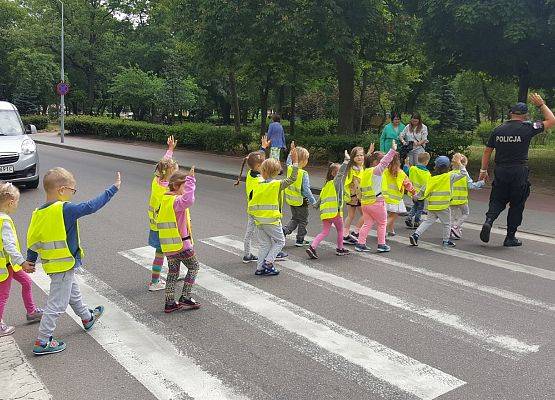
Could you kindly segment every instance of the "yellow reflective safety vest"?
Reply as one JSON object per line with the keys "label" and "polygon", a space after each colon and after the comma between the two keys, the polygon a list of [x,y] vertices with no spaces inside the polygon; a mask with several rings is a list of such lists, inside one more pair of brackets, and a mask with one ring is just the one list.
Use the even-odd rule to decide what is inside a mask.
{"label": "yellow reflective safety vest", "polygon": [[343,201],[338,201],[338,195],[333,180],[329,180],[324,186],[321,191],[320,196],[320,220],[330,219],[335,217],[339,214],[343,218]]}
{"label": "yellow reflective safety vest", "polygon": [[160,203],[163,195],[168,191],[167,187],[160,185],[157,177],[154,177],[151,183],[151,193],[150,195],[148,212],[150,229],[153,231],[157,231],[156,224],[156,215],[160,207]]}
{"label": "yellow reflective safety vest", "polygon": [[194,244],[192,234],[190,215],[189,209],[185,209],[188,235],[187,237],[182,237],[180,233],[174,208],[174,203],[177,195],[167,193],[162,196],[159,210],[156,222],[162,253],[169,253],[178,252],[183,249],[183,240],[190,240],[191,244]]}
{"label": "yellow reflective safety vest", "polygon": [[425,192],[425,196],[428,201],[428,210],[433,211],[440,211],[449,208],[452,194],[451,191],[451,183],[450,185],[451,174],[448,172],[440,175],[432,176],[429,180]]}
{"label": "yellow reflective safety vest", "polygon": [[403,182],[407,177],[405,173],[401,170],[397,171],[397,176],[393,176],[387,168],[382,175],[382,193],[384,197],[386,203],[391,204],[399,204],[403,199],[404,189]]}
{"label": "yellow reflective safety vest", "polygon": [[360,188],[361,194],[361,205],[370,205],[376,202],[376,194],[373,189],[373,184],[372,180],[374,168],[367,168],[362,171],[361,178]]}
{"label": "yellow reflective safety vest", "polygon": [[[302,183],[304,174],[308,173],[304,170],[298,167],[298,173],[296,181],[285,189],[285,199],[287,203],[291,206],[300,206],[303,204],[304,198],[302,194]],[[290,177],[292,174],[292,167],[290,164],[287,168],[287,177]]]}
{"label": "yellow reflective safety vest", "polygon": [[[0,282],[4,281],[9,277],[8,266],[9,263],[12,267],[12,269],[15,273],[21,270],[21,266],[13,263],[10,259],[8,254],[5,252],[2,237],[0,233]],[[0,218],[0,229],[3,225],[4,221],[8,221],[14,234],[16,242],[16,247],[19,252],[21,252],[16,230],[15,226],[12,219],[7,215],[2,215]]]}
{"label": "yellow reflective safety vest", "polygon": [[[65,202],[58,201],[42,209],[37,209],[33,212],[27,235],[27,244],[30,249],[38,253],[42,261],[42,265],[45,272],[49,274],[65,272],[73,268],[75,264],[75,259],[71,252],[67,243],[67,234],[65,228],[63,213],[63,206]],[[84,253],[81,247],[79,236],[79,225],[77,221],[77,235],[78,239],[80,255],[83,259]]]}
{"label": "yellow reflective safety vest", "polygon": [[357,170],[352,167],[351,167],[346,176],[344,184],[344,195],[343,197],[345,202],[350,202],[352,194],[353,195],[355,195],[355,193],[351,193],[350,186],[352,182],[355,177],[359,179],[360,181],[363,170],[364,169],[358,170]]}
{"label": "yellow reflective safety vest", "polygon": [[254,190],[252,198],[248,204],[248,213],[254,217],[256,225],[264,224],[279,225],[281,220],[282,214],[280,204],[280,192],[281,180],[273,180],[269,182],[264,181],[259,183]]}
{"label": "yellow reflective safety vest", "polygon": [[[452,191],[452,195],[450,205],[463,205],[468,203],[468,176],[464,176],[453,183]],[[453,170],[450,174],[460,174],[460,170]]]}
{"label": "yellow reflective safety vest", "polygon": [[[430,171],[426,169],[421,169],[416,166],[411,166],[409,169],[409,178],[415,189],[418,194],[422,187],[426,185],[431,175]],[[419,199],[420,201],[423,197]]]}
{"label": "yellow reflective safety vest", "polygon": [[259,175],[256,177],[252,177],[251,174],[251,170],[248,170],[246,177],[245,183],[245,187],[247,203],[249,202],[251,195],[251,194],[255,188],[259,183],[263,181],[262,177]]}

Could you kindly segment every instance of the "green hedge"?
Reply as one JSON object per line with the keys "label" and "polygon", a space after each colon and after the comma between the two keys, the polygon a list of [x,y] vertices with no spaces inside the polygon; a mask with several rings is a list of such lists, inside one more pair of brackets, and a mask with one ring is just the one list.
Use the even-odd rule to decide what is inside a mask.
{"label": "green hedge", "polygon": [[425,149],[431,154],[431,163],[437,156],[444,155],[450,157],[455,153],[459,152],[464,154],[468,153],[468,150],[474,139],[474,135],[469,132],[463,132],[453,129],[438,132],[438,131],[429,134],[428,137],[429,142]]}
{"label": "green hedge", "polygon": [[485,145],[494,129],[500,124],[498,123],[486,121],[484,121],[477,125],[474,129],[474,133],[476,137],[480,139],[481,143]]}
{"label": "green hedge", "polygon": [[249,148],[254,139],[253,129],[243,129],[241,135],[236,135],[232,126],[218,126],[202,123],[187,123],[170,126],[143,122],[102,117],[82,116],[73,116],[66,119],[65,125],[70,134],[79,135],[89,135],[108,138],[118,138],[161,143],[165,143],[169,135],[174,135],[180,146],[201,150],[231,153],[244,151]]}
{"label": "green hedge", "polygon": [[24,125],[28,125],[31,124],[36,126],[37,130],[42,130],[46,129],[49,122],[49,118],[47,116],[39,115],[25,115],[21,117]]}

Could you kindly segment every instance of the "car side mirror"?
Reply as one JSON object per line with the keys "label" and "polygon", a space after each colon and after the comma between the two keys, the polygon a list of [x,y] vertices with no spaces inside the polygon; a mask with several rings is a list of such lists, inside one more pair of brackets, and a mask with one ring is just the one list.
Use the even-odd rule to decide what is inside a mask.
{"label": "car side mirror", "polygon": [[26,126],[25,131],[26,134],[35,134],[37,133],[37,129],[35,125],[30,124]]}

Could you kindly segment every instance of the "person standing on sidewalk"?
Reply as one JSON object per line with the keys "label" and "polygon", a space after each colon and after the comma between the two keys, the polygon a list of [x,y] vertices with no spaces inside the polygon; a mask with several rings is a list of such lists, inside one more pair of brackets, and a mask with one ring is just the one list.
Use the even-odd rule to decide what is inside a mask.
{"label": "person standing on sidewalk", "polygon": [[528,108],[526,104],[520,102],[511,107],[509,120],[494,130],[490,136],[483,154],[479,180],[487,180],[489,162],[492,153],[495,149],[495,159],[494,178],[486,218],[480,233],[480,239],[485,243],[489,242],[491,229],[495,220],[509,203],[509,209],[507,219],[507,235],[504,241],[503,245],[507,247],[521,246],[522,242],[514,236],[521,223],[525,204],[530,192],[528,157],[528,152],[531,140],[536,135],[555,126],[555,116],[538,93],[532,93],[529,100],[541,110],[545,121],[529,122],[528,117]]}
{"label": "person standing on sidewalk", "polygon": [[284,129],[280,122],[281,120],[280,115],[275,112],[272,116],[272,123],[268,126],[267,138],[270,143],[270,158],[276,159],[280,161],[281,150],[286,149],[286,145]]}

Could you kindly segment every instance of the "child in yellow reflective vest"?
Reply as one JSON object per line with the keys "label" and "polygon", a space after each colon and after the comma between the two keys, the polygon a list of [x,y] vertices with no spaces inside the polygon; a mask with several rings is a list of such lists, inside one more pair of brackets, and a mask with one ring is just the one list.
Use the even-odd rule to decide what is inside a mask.
{"label": "child in yellow reflective vest", "polygon": [[450,172],[450,161],[448,157],[444,156],[438,156],[435,161],[434,173],[425,186],[423,186],[413,199],[423,198],[427,200],[428,204],[428,214],[427,219],[423,221],[415,232],[409,238],[410,242],[412,246],[417,246],[420,236],[437,220],[439,220],[443,228],[442,242],[444,247],[455,247],[455,245],[450,239],[450,227],[451,211],[450,206],[453,190],[453,183],[465,176],[469,176],[463,166],[458,174]]}
{"label": "child in yellow reflective vest", "polygon": [[165,289],[165,282],[160,279],[160,274],[164,260],[164,256],[160,246],[155,220],[159,208],[162,195],[168,191],[168,181],[170,176],[179,169],[178,163],[172,159],[174,150],[177,144],[172,135],[167,140],[168,148],[163,158],[156,164],[154,176],[151,182],[151,192],[149,200],[149,207],[148,211],[150,231],[149,231],[148,244],[155,249],[155,253],[152,265],[151,279],[148,285],[149,291],[156,291]]}
{"label": "child in yellow reflective vest", "polygon": [[[453,183],[453,194],[450,205],[451,211],[451,239],[458,240],[462,238],[462,226],[468,217],[470,212],[469,207],[469,190],[474,190],[481,189],[485,184],[485,180],[474,182],[470,176],[464,176],[464,177]],[[466,169],[468,161],[467,156],[457,153],[452,156],[452,173],[458,173],[461,169],[461,165]]]}
{"label": "child in yellow reflective vest", "polygon": [[[162,250],[168,261],[168,271],[165,290],[165,314],[181,309],[198,309],[201,305],[190,296],[199,268],[193,245],[193,236],[189,209],[194,204],[196,183],[193,166],[188,173],[181,171],[174,172],[168,182],[168,192],[164,194],[161,201],[160,210],[157,216],[157,225]],[[181,262],[187,269],[187,274],[184,279],[182,291],[179,301],[175,302],[175,286],[179,277]]]}
{"label": "child in yellow reflective vest", "polygon": [[406,209],[403,198],[405,192],[409,192],[412,196],[416,192],[411,182],[408,177],[401,168],[401,163],[399,154],[397,152],[386,170],[382,173],[382,192],[385,200],[387,212],[387,226],[386,228],[388,236],[395,236],[395,232],[394,228],[395,222],[399,214],[405,213]]}
{"label": "child in yellow reflective vest", "polygon": [[260,245],[256,270],[254,275],[263,276],[271,276],[278,275],[279,271],[275,268],[274,263],[286,242],[281,223],[283,200],[283,191],[296,181],[298,172],[297,155],[294,142],[291,142],[291,150],[292,172],[290,176],[283,180],[277,180],[275,179],[281,170],[281,165],[278,160],[271,158],[265,160],[262,164],[260,168],[263,181],[259,183],[254,187],[252,197],[248,204],[248,212],[254,219],[258,232]]}
{"label": "child in yellow reflective vest", "polygon": [[344,220],[343,227],[343,239],[346,244],[353,245],[357,243],[358,233],[358,227],[362,226],[362,221],[356,224],[357,228],[354,232],[350,232],[350,226],[361,206],[360,200],[357,196],[357,191],[360,183],[360,179],[364,166],[364,162],[365,152],[363,147],[356,146],[350,151],[350,160],[347,167],[346,176],[344,180],[344,201],[347,206],[347,215]]}
{"label": "child in yellow reflective vest", "polygon": [[345,176],[350,158],[346,149],[345,151],[344,162],[340,165],[336,163],[330,163],[326,177],[326,181],[321,191],[319,200],[312,207],[320,209],[320,219],[322,220],[323,228],[321,232],[316,236],[311,244],[306,251],[311,259],[317,259],[318,257],[316,250],[320,242],[328,236],[332,225],[334,225],[337,232],[337,240],[336,255],[341,256],[349,254],[349,250],[344,248],[343,231],[343,214],[344,192],[343,194]]}
{"label": "child in yellow reflective vest", "polygon": [[18,281],[22,287],[22,294],[23,302],[27,312],[26,321],[37,321],[41,319],[43,313],[42,309],[36,307],[32,295],[32,281],[26,272],[34,272],[34,264],[26,261],[21,252],[17,235],[14,223],[10,216],[17,210],[20,196],[20,192],[13,184],[0,181],[0,337],[12,334],[16,329],[12,326],[8,325],[3,322],[3,311],[9,297],[12,280]]}
{"label": "child in yellow reflective vest", "polygon": [[[431,176],[427,166],[430,160],[430,153],[424,152],[417,155],[418,164],[408,167],[410,166],[405,165],[404,170],[408,175],[416,191],[419,191],[427,182]],[[422,213],[423,213],[425,205],[425,199],[417,199],[413,201],[413,205],[405,221],[406,226],[409,228],[416,228],[420,225]],[[407,157],[407,164],[409,159]]]}

